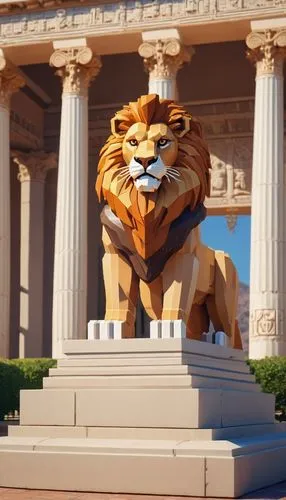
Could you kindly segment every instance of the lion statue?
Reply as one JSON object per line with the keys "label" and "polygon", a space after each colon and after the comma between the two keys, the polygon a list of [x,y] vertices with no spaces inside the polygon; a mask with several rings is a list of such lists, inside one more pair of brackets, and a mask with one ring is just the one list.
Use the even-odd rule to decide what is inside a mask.
{"label": "lion statue", "polygon": [[238,291],[238,280],[235,267],[227,254],[210,249],[200,242],[199,225],[206,217],[204,201],[210,190],[210,158],[207,146],[203,139],[201,126],[184,108],[170,100],[161,99],[156,95],[141,96],[136,102],[131,102],[115,115],[111,122],[111,133],[100,153],[96,189],[99,199],[105,201],[101,216],[105,254],[103,258],[103,270],[106,294],[106,320],[118,320],[123,322],[123,337],[133,337],[135,332],[136,305],[140,294],[142,304],[151,319],[171,320],[182,319],[186,325],[188,338],[200,340],[203,332],[208,332],[211,321],[215,331],[223,331],[229,337],[231,346],[241,348],[240,334],[236,318]]}

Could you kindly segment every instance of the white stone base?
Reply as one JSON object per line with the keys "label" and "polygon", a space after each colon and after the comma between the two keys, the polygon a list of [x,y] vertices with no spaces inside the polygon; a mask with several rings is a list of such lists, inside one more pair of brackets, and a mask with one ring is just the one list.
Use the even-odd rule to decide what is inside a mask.
{"label": "white stone base", "polygon": [[224,347],[229,347],[230,343],[229,341],[229,337],[223,332],[221,330],[217,332],[203,333],[202,337],[202,341],[209,343],[215,344]]}
{"label": "white stone base", "polygon": [[150,339],[160,339],[181,338],[186,338],[186,327],[185,323],[181,320],[154,320],[150,322]]}
{"label": "white stone base", "polygon": [[229,345],[229,338],[224,332],[220,331],[219,331],[215,333],[215,344],[224,347],[228,347]]}
{"label": "white stone base", "polygon": [[118,321],[96,320],[91,320],[88,324],[88,340],[106,340],[121,339],[122,335],[123,321]]}

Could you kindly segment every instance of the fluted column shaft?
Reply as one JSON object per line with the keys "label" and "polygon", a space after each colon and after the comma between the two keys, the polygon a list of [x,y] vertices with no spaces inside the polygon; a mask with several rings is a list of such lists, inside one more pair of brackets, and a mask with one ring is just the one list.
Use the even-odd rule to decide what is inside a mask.
{"label": "fluted column shaft", "polygon": [[46,175],[49,169],[57,167],[57,156],[53,153],[35,152],[27,154],[22,152],[13,151],[12,156],[19,169],[18,179],[21,183],[21,228],[20,251],[20,320],[19,343],[19,357],[43,357],[43,298],[44,284],[43,280],[44,272],[44,196]]}
{"label": "fluted column shaft", "polygon": [[176,83],[176,78],[177,77],[173,76],[169,78],[166,78],[149,79],[148,92],[150,94],[157,94],[162,98],[173,100],[176,99],[177,88]]}
{"label": "fluted column shaft", "polygon": [[178,70],[183,66],[183,64],[190,61],[194,51],[192,48],[186,49],[177,38],[172,39],[158,40],[142,43],[139,48],[139,54],[144,60],[145,69],[149,74],[149,87],[148,92],[157,94],[162,98],[174,100],[178,99],[176,78]]}
{"label": "fluted column shaft", "polygon": [[247,39],[247,44],[252,50],[250,56],[256,61],[256,83],[252,186],[251,252],[250,289],[250,328],[249,357],[257,359],[277,355],[286,355],[286,264],[285,260],[286,250],[286,194],[285,177],[283,161],[283,140],[284,136],[283,123],[283,62],[284,50],[279,43],[279,38],[282,33],[274,33],[269,30],[264,33],[251,33]]}
{"label": "fluted column shaft", "polygon": [[23,78],[19,76],[15,68],[5,59],[3,51],[0,48],[0,357],[9,357],[9,338],[10,316],[10,216],[10,133],[9,129],[10,119],[10,99],[12,94],[25,84]]}
{"label": "fluted column shaft", "polygon": [[62,341],[68,339],[86,338],[87,290],[87,206],[88,184],[88,94],[87,89],[92,78],[96,76],[100,68],[100,61],[93,56],[92,52],[88,47],[63,50],[56,50],[50,60],[51,65],[59,68],[58,74],[62,77],[63,85],[59,160],[58,175],[57,202],[55,244],[53,307],[53,357],[58,358],[62,356]]}

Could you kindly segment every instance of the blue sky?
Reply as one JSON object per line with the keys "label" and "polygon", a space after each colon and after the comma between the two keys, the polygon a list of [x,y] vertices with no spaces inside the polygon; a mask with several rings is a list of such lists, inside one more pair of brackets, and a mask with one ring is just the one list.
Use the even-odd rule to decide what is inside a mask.
{"label": "blue sky", "polygon": [[234,232],[230,232],[227,226],[226,218],[222,216],[209,216],[201,225],[201,231],[203,242],[214,249],[226,251],[231,257],[238,271],[240,281],[249,285],[250,244],[250,216],[239,216]]}

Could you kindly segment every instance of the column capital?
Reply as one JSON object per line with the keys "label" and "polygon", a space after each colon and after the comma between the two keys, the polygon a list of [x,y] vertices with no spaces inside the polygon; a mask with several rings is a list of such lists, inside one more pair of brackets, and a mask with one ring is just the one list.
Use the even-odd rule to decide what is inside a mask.
{"label": "column capital", "polygon": [[93,54],[92,50],[88,47],[63,48],[58,49],[50,56],[50,66],[57,68],[56,74],[61,77],[63,85],[63,94],[73,94],[87,96],[87,90],[91,82],[98,74],[102,66],[100,57]]}
{"label": "column capital", "polygon": [[12,151],[11,156],[14,162],[18,167],[19,171],[18,175],[18,179],[21,183],[26,181],[27,182],[44,182],[48,171],[53,168],[56,168],[58,163],[58,158],[56,153],[48,153],[41,151],[27,153],[16,151]]}
{"label": "column capital", "polygon": [[22,75],[18,72],[16,67],[8,60],[6,58],[1,48],[0,50],[0,106],[9,107],[10,103],[10,99],[13,93],[18,91],[22,87],[25,85],[25,81]]}
{"label": "column capital", "polygon": [[247,55],[249,59],[256,63],[257,72],[257,76],[261,76],[269,74],[271,75],[282,76],[283,72],[283,60],[286,55],[286,29],[274,30],[268,29],[260,32],[251,32],[246,39],[246,44],[250,50]]}
{"label": "column capital", "polygon": [[152,79],[158,79],[175,77],[176,73],[184,63],[190,62],[191,58],[194,53],[194,49],[191,47],[187,48],[176,38],[163,40],[159,39],[154,41],[143,42],[139,47],[138,51],[140,56],[144,58],[144,64]]}

